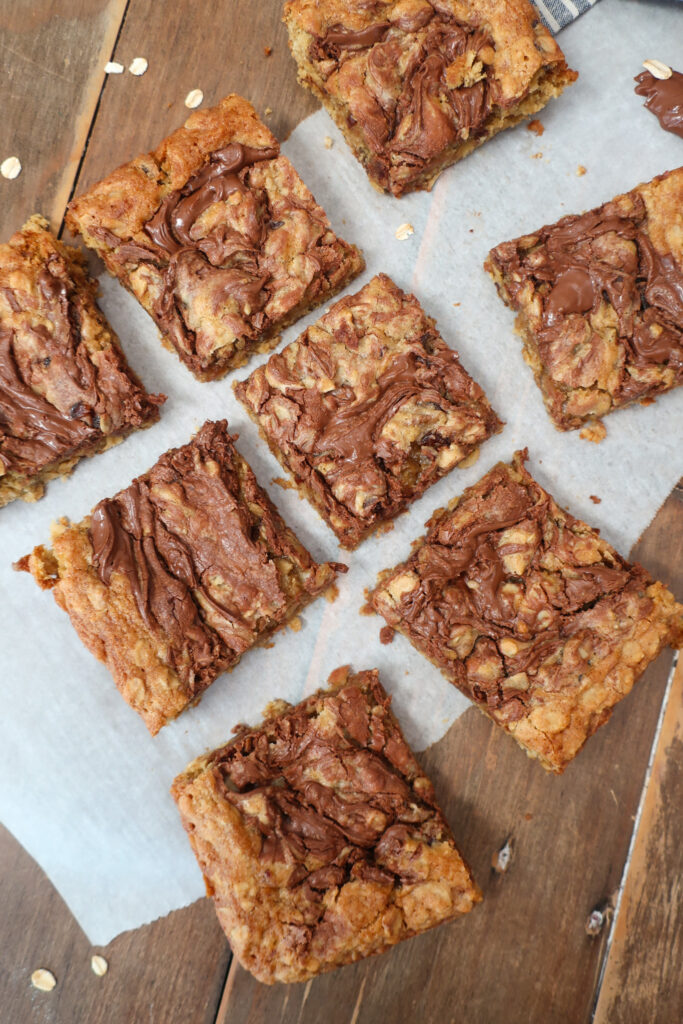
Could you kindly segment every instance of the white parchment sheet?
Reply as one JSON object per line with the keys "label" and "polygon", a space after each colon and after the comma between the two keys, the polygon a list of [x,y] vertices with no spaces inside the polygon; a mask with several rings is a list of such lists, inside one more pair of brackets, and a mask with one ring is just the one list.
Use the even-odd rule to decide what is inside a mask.
{"label": "white parchment sheet", "polygon": [[[2,716],[0,723],[0,818],[43,867],[94,944],[202,897],[202,880],[167,789],[188,760],[226,740],[238,721],[258,722],[263,705],[275,697],[295,702],[321,685],[335,666],[378,667],[410,742],[420,749],[439,738],[469,703],[399,636],[389,647],[378,642],[381,619],[358,615],[364,591],[379,571],[404,557],[432,510],[475,481],[496,462],[528,444],[531,470],[555,496],[627,554],[683,472],[683,389],[606,419],[608,438],[598,446],[553,430],[513,330],[513,316],[502,304],[481,264],[492,245],[596,204],[683,162],[683,141],[662,131],[634,94],[632,79],[646,57],[680,63],[683,20],[677,10],[625,0],[605,0],[561,34],[561,43],[580,80],[540,115],[546,131],[540,139],[523,125],[501,135],[442,176],[433,191],[397,200],[376,194],[324,111],[315,114],[299,126],[284,148],[342,235],[364,247],[368,270],[352,291],[381,270],[417,295],[507,424],[503,433],[484,445],[477,465],[451,473],[416,503],[389,534],[366,541],[356,553],[341,555],[332,533],[296,493],[271,483],[281,472],[225,381],[200,385],[159,342],[154,324],[114,280],[102,279],[102,305],[149,389],[168,393],[160,424],[80,466],[70,480],[51,483],[46,498],[31,507],[18,502],[0,512],[0,586],[3,597]],[[48,538],[50,521],[64,514],[78,521],[101,497],[114,494],[170,447],[184,443],[205,419],[226,417],[240,436],[238,446],[285,516],[317,558],[345,559],[351,567],[335,604],[320,600],[303,613],[304,629],[278,635],[274,649],[250,652],[236,671],[217,680],[200,703],[153,739],[120,697],[107,670],[83,648],[63,611],[24,574],[12,573],[11,563]],[[394,233],[406,221],[415,233],[400,243]],[[285,332],[290,342],[314,315]]]}

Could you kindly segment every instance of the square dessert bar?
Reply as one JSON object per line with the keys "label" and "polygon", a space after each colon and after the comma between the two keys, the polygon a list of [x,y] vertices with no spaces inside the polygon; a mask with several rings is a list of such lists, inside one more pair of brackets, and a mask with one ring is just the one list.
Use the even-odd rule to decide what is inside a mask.
{"label": "square dessert bar", "polygon": [[52,589],[56,602],[66,611],[85,646],[109,668],[124,699],[141,715],[152,735],[194,702],[222,671],[233,668],[248,649],[261,642],[334,582],[336,572],[347,568],[335,563],[316,564],[285,523],[234,446],[225,422],[206,422],[190,443],[165,453],[153,468],[111,499],[105,499],[78,525],[63,521],[53,527],[51,550],[40,546],[16,566],[31,572],[41,587]]}
{"label": "square dessert bar", "polygon": [[286,157],[280,155],[278,143],[247,101],[233,93],[211,109],[197,111],[155,150],[121,167],[70,203],[67,225],[101,256],[110,272],[133,293],[158,324],[164,338],[199,380],[215,379],[247,361],[253,353],[273,347],[281,330],[342,288],[365,265],[358,249],[335,236],[325,215]]}
{"label": "square dessert bar", "polygon": [[541,109],[577,77],[528,0],[362,0],[289,0],[284,15],[301,84],[318,96],[344,135],[353,152],[365,168],[373,186],[398,196],[415,189],[429,189],[444,168],[457,162],[489,138]]}
{"label": "square dessert bar", "polygon": [[552,421],[559,429],[569,430],[635,401],[644,401],[683,383],[683,167],[653,179],[587,213],[563,218],[555,224],[493,248],[485,265],[505,302],[520,314],[516,322],[524,344],[524,358],[531,367]]}
{"label": "square dessert bar", "polygon": [[55,239],[42,216],[34,215],[6,244],[0,245],[0,507],[17,498],[30,502],[42,497],[47,480],[68,475],[82,457],[100,452],[123,439],[130,431],[156,423],[164,396],[148,395],[127,363],[116,336],[95,304],[97,285],[87,274],[81,253]]}
{"label": "square dessert bar", "polygon": [[334,531],[344,547],[353,548],[379,525],[395,516],[502,426],[482,391],[461,366],[457,354],[441,339],[433,319],[425,314],[416,298],[398,288],[386,275],[375,276],[358,294],[343,297],[316,323],[234,389],[258,424],[272,451]]}
{"label": "square dessert bar", "polygon": [[345,666],[330,675],[329,686],[294,707],[281,702],[259,728],[245,730],[224,747],[194,761],[175,781],[171,789],[222,926],[240,963],[264,983],[303,981],[330,969],[382,952],[401,941],[470,911],[482,896],[455,845],[452,834],[436,802],[434,791],[406,743],[375,670],[355,673]]}
{"label": "square dessert bar", "polygon": [[561,772],[664,647],[683,645],[683,608],[663,584],[654,581],[640,565],[628,563],[590,527],[560,508],[524,468],[525,452],[518,452],[511,465],[499,464],[446,509],[438,510],[427,525],[429,529],[407,561],[382,575],[370,601],[391,627],[401,632],[486,714],[512,735],[530,756],[538,758],[547,770]]}

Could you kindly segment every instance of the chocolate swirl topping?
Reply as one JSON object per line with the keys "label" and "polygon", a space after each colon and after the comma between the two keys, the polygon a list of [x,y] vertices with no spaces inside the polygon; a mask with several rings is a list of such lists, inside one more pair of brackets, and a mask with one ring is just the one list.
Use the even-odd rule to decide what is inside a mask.
{"label": "chocolate swirl topping", "polygon": [[162,398],[146,395],[138,383],[131,377],[119,350],[113,345],[98,352],[97,359],[93,358],[82,335],[82,320],[89,295],[81,295],[71,279],[61,275],[66,272],[64,261],[57,254],[36,274],[34,266],[26,271],[34,274],[35,286],[33,290],[3,287],[2,294],[7,306],[6,312],[0,307],[0,461],[6,473],[12,471],[31,477],[52,464],[94,444],[103,436],[102,417],[107,416],[105,432],[112,433],[128,424],[138,426],[155,415]]}
{"label": "chocolate swirl topping", "polygon": [[349,125],[360,125],[372,153],[368,169],[388,186],[396,160],[415,166],[425,165],[442,154],[445,147],[458,139],[464,140],[481,134],[493,105],[500,99],[498,86],[486,71],[493,61],[495,48],[493,39],[485,29],[463,24],[444,9],[425,3],[389,22],[382,20],[357,31],[335,26],[311,44],[311,58],[315,61],[332,95],[339,91],[349,105]]}
{"label": "chocolate swirl topping", "polygon": [[[259,635],[291,615],[291,588],[314,592],[316,565],[286,527],[258,485],[249,467],[239,459],[224,423],[206,423],[190,444],[166,453],[149,472],[113,498],[100,502],[92,513],[90,529],[94,565],[102,582],[111,588],[121,576],[126,579],[143,622],[169,645],[171,663],[192,694],[204,689],[224,667],[234,664]],[[281,562],[289,566],[287,590]]]}
{"label": "chocolate swirl topping", "polygon": [[[630,565],[592,536],[596,560],[586,564],[590,531],[572,516],[559,510],[548,494],[528,475],[520,460],[516,467],[521,475],[500,464],[469,492],[456,508],[434,523],[424,542],[400,570],[417,575],[418,585],[400,596],[395,625],[406,624],[424,652],[444,668],[459,688],[509,722],[527,715],[535,678],[543,665],[544,685],[552,686],[553,667],[562,664],[562,653],[570,641],[589,653],[599,641],[595,632],[605,602],[616,617],[631,595],[641,595],[651,579],[642,567]],[[458,656],[445,661],[443,652],[450,649]],[[505,684],[510,679],[519,679],[519,686]]]}
{"label": "chocolate swirl topping", "polygon": [[633,191],[628,208],[616,201],[583,215],[566,217],[526,238],[499,246],[491,256],[505,268],[506,286],[514,302],[530,282],[537,291],[542,303],[542,321],[537,332],[539,351],[550,366],[554,355],[575,330],[575,317],[596,314],[605,301],[615,313],[619,340],[625,348],[619,388],[614,394],[626,396],[633,386],[628,368],[633,365],[666,364],[683,381],[683,268],[671,254],[665,254],[655,249],[647,232],[647,211],[642,196]]}
{"label": "chocolate swirl topping", "polygon": [[[255,731],[249,732],[213,755],[209,766],[222,798],[235,806],[261,838],[260,859],[266,863],[290,863],[289,889],[300,888],[313,906],[322,904],[324,891],[358,878],[389,886],[411,881],[412,871],[400,854],[405,843],[414,837],[427,843],[447,838],[447,829],[435,803],[433,791],[424,778],[415,786],[419,770],[389,710],[389,700],[378,682],[376,672],[354,675],[340,692],[312,699]],[[334,729],[319,728],[319,714],[336,724]],[[259,815],[253,813],[255,794],[259,796]]]}
{"label": "chocolate swirl topping", "polygon": [[675,70],[669,79],[657,79],[648,71],[644,71],[635,78],[637,84],[635,90],[636,94],[646,97],[645,107],[657,117],[662,128],[683,138],[683,74]]}

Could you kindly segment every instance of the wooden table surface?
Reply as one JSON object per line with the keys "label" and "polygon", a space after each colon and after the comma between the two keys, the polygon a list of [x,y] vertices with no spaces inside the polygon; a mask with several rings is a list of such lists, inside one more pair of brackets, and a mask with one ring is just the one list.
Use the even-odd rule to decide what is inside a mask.
{"label": "wooden table surface", "polygon": [[[661,656],[562,778],[549,777],[473,708],[422,756],[457,839],[485,893],[485,902],[469,917],[405,943],[387,955],[335,972],[306,985],[265,987],[235,964],[207,899],[117,939],[104,949],[93,949],[45,875],[8,832],[0,829],[0,1020],[5,1024],[138,1024],[256,1024],[262,1022],[477,1024],[650,1024],[683,1021],[683,916],[679,882],[683,872],[683,669],[673,673],[671,652]],[[0,238],[5,239],[34,211],[42,211],[59,231],[68,199],[114,167],[162,138],[185,119],[184,96],[200,86],[209,105],[234,89],[249,97],[281,140],[317,105],[296,83],[277,0],[216,0],[211,4],[141,0],[21,0],[3,4],[0,40],[3,115],[0,124],[0,157],[19,155],[24,169],[15,181],[0,180]],[[683,598],[683,488],[676,488],[632,554]],[[102,74],[108,59],[128,65],[135,56],[147,57],[150,70],[142,77]],[[51,969],[59,981],[51,994],[33,990],[29,978],[39,965]],[[100,979],[89,969],[93,952],[104,954],[110,970]],[[491,865],[506,843],[512,852],[508,870],[499,874]],[[595,910],[593,934],[585,926]]]}

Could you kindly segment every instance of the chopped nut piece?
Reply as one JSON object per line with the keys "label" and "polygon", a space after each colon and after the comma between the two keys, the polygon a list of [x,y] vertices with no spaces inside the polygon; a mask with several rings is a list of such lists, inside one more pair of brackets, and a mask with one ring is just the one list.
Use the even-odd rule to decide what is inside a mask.
{"label": "chopped nut piece", "polygon": [[124,66],[120,63],[115,61],[109,61],[105,66],[103,71],[107,74],[122,74],[124,70]]}
{"label": "chopped nut piece", "polygon": [[93,955],[91,958],[91,968],[94,974],[100,977],[104,976],[108,970],[108,963],[106,959],[100,955]]}
{"label": "chopped nut piece", "polygon": [[654,77],[660,80],[666,80],[672,77],[673,72],[672,68],[660,61],[652,59],[644,61],[642,66]]}
{"label": "chopped nut piece", "polygon": [[201,89],[192,89],[187,95],[185,99],[185,106],[191,109],[194,109],[200,106],[203,101],[204,96]]}
{"label": "chopped nut piece", "polygon": [[135,76],[141,76],[148,70],[148,61],[142,57],[138,57],[133,60],[129,66],[129,72]]}
{"label": "chopped nut piece", "polygon": [[265,56],[269,56],[271,55],[273,51],[271,46],[268,46],[264,47],[264,52]]}
{"label": "chopped nut piece", "polygon": [[33,987],[41,991],[48,992],[53,990],[57,983],[56,979],[53,973],[46,969],[41,968],[34,971],[31,976],[31,983]]}
{"label": "chopped nut piece", "polygon": [[13,156],[5,159],[0,166],[0,172],[4,178],[11,180],[15,179],[20,174],[22,167],[20,160],[17,157]]}
{"label": "chopped nut piece", "polygon": [[271,116],[273,112],[272,110],[273,109],[268,106],[267,108],[266,106],[264,113],[266,117],[267,117]]}
{"label": "chopped nut piece", "polygon": [[395,236],[398,240],[405,240],[410,236],[414,234],[414,229],[411,223],[405,222],[396,229]]}

